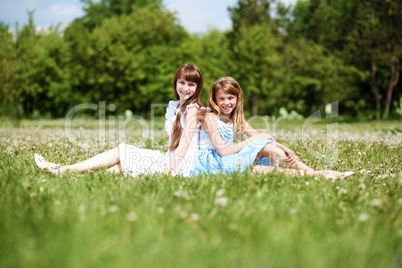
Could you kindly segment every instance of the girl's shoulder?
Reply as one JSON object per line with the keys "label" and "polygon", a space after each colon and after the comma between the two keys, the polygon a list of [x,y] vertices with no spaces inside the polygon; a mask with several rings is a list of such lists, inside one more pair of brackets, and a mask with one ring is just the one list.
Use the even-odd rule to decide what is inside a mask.
{"label": "girl's shoulder", "polygon": [[175,117],[177,108],[178,108],[179,102],[180,101],[175,101],[171,100],[170,102],[169,100],[168,108],[167,106],[165,117],[167,120],[172,118]]}
{"label": "girl's shoulder", "polygon": [[219,119],[218,116],[213,113],[209,111],[205,114],[203,122],[208,124],[209,123],[218,123]]}

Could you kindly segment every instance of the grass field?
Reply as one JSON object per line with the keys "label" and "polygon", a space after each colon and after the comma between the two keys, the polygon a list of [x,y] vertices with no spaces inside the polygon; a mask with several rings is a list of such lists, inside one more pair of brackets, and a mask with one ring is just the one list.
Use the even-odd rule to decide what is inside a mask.
{"label": "grass field", "polygon": [[295,178],[276,173],[262,176],[243,174],[186,178],[157,175],[132,178],[109,174],[104,171],[60,177],[50,176],[37,170],[32,159],[34,153],[39,153],[51,161],[68,164],[80,161],[124,142],[147,148],[166,150],[167,135],[161,131],[164,122],[159,120],[150,140],[133,126],[119,132],[115,128],[98,129],[98,122],[94,120],[77,120],[66,133],[63,120],[23,121],[2,120],[0,124],[0,267],[266,267],[402,267],[402,121],[360,123],[314,124],[302,131],[303,122],[282,122],[275,126],[275,138],[295,150],[302,160],[312,167],[318,169],[352,170],[357,173],[347,179],[334,181],[316,177]]}

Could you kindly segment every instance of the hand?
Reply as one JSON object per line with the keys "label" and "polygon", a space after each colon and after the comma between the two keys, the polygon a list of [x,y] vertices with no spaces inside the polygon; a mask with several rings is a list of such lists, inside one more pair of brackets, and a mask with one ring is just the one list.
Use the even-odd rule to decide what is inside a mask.
{"label": "hand", "polygon": [[296,162],[300,162],[300,159],[296,156],[294,151],[287,147],[283,145],[282,144],[282,148],[281,148],[285,153],[285,154],[287,157],[287,162],[290,162],[292,164]]}

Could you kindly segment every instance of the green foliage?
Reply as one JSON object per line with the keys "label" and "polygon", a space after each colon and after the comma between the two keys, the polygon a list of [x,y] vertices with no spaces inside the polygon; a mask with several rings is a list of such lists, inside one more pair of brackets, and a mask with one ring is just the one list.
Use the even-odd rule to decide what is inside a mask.
{"label": "green foliage", "polygon": [[86,13],[84,17],[77,19],[76,22],[82,23],[87,28],[91,30],[98,26],[100,26],[105,19],[110,18],[114,16],[119,16],[124,14],[128,14],[132,13],[135,8],[133,8],[133,5],[140,7],[143,7],[150,4],[161,4],[162,0],[102,0],[98,1],[88,0],[81,0],[85,5],[84,9],[85,13]]}
{"label": "green foliage", "polygon": [[[244,96],[248,100],[247,107],[250,112],[250,107],[254,107],[253,112],[253,116],[257,115],[258,102],[259,98],[268,99],[263,106],[266,109],[262,110],[264,114],[277,103],[274,101],[281,93],[277,91],[278,78],[282,71],[279,67],[281,60],[281,56],[278,49],[281,44],[279,39],[273,34],[269,24],[257,24],[251,27],[244,27],[239,30],[236,36],[236,40],[233,49],[233,53],[236,60],[237,64],[233,66],[234,72],[244,92]],[[259,39],[259,43],[254,41]]]}
{"label": "green foliage", "polygon": [[[399,1],[366,0],[362,1],[357,0],[347,1],[311,0],[309,1],[299,1],[294,10],[294,22],[289,26],[290,40],[299,37],[303,37],[313,41],[327,48],[329,52],[343,59],[347,65],[352,65],[364,72],[370,72],[372,76],[367,76],[360,88],[371,88],[371,96],[365,96],[369,103],[373,103],[371,109],[377,109],[378,119],[381,107],[383,107],[384,118],[388,115],[394,91],[399,82],[400,64],[402,57],[402,51],[399,45],[402,40],[402,24],[400,19],[402,15],[402,9]],[[360,89],[361,94],[366,95],[366,90]]]}
{"label": "green foliage", "polygon": [[[85,74],[80,76],[82,80],[77,83],[77,89],[86,88],[85,94],[96,100],[103,100],[114,103],[120,112],[129,109],[136,113],[148,111],[151,103],[165,102],[166,96],[173,96],[171,83],[174,73],[180,64],[171,64],[179,62],[176,51],[179,43],[188,36],[183,28],[175,24],[175,19],[171,13],[166,12],[158,5],[149,5],[145,7],[134,7],[132,13],[105,19],[101,25],[88,34],[84,41],[79,34],[79,39],[69,42],[85,42],[85,50],[76,50],[77,57],[83,66],[78,71],[85,70]],[[74,29],[71,28],[70,39]]]}
{"label": "green foliage", "polygon": [[[239,0],[235,6],[229,8],[233,28],[224,33],[214,28],[203,34],[189,34],[178,23],[176,16],[165,9],[160,0],[84,0],[86,14],[72,23],[62,32],[58,24],[45,31],[36,31],[33,19],[33,12],[28,13],[29,23],[17,29],[13,38],[8,26],[0,23],[0,113],[15,116],[65,116],[70,109],[78,104],[105,101],[116,106],[115,114],[121,114],[126,110],[131,110],[136,114],[149,115],[152,104],[163,103],[174,97],[171,84],[175,71],[184,62],[197,64],[204,73],[204,90],[201,96],[205,103],[211,85],[218,77],[229,75],[237,79],[244,90],[246,113],[252,115],[278,114],[280,106],[307,116],[328,103],[338,100],[343,113],[354,115],[373,114],[364,110],[376,110],[376,117],[391,115],[398,116],[393,100],[398,100],[402,93],[399,81],[401,54],[401,6],[395,1],[365,0],[338,1],[320,0],[298,1],[293,9],[278,1],[262,0]],[[162,115],[164,109],[158,109],[157,113]]]}

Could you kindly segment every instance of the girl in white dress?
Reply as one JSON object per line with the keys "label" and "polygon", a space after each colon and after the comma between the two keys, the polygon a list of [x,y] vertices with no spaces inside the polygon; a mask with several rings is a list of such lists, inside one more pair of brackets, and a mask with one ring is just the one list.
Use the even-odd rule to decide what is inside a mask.
{"label": "girl in white dress", "polygon": [[105,168],[110,172],[122,173],[126,176],[133,176],[141,174],[165,173],[166,174],[189,176],[194,166],[194,162],[199,146],[200,114],[200,110],[203,106],[200,96],[203,85],[203,78],[201,70],[195,65],[189,64],[183,64],[177,71],[173,81],[173,85],[177,101],[170,101],[166,113],[165,129],[169,137],[169,151],[165,154],[156,150],[143,149],[133,146],[125,144],[119,144],[117,148],[102,153],[82,162],[71,165],[60,165],[45,161],[41,155],[35,153],[34,160],[38,168],[48,173],[53,174],[60,175],[64,173],[84,172],[90,170]]}

